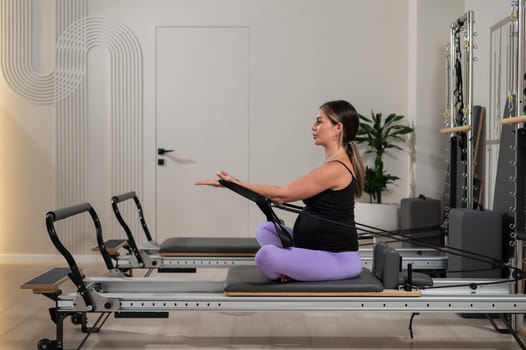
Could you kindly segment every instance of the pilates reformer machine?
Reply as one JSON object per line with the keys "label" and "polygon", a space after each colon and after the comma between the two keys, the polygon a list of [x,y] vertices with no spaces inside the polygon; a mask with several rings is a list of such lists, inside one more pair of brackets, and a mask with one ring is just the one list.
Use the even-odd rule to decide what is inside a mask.
{"label": "pilates reformer machine", "polygon": [[[253,265],[255,252],[260,248],[255,238],[172,237],[167,239],[160,244],[153,240],[144,216],[142,205],[136,193],[132,191],[124,194],[113,196],[111,200],[112,208],[116,218],[126,235],[126,239],[109,239],[104,242],[104,247],[98,246],[93,250],[106,249],[115,262],[117,269],[130,272],[136,269],[148,269],[147,276],[155,269],[159,272],[170,272],[193,271],[198,267],[228,267],[238,265]],[[398,248],[404,265],[411,264],[415,269],[422,270],[444,271],[447,267],[447,258],[445,254],[432,248],[426,247],[425,242],[420,247]],[[133,202],[136,208],[139,222],[148,244],[144,247],[139,247],[132,231],[121,213],[119,205]],[[423,234],[427,232],[440,230],[436,221],[436,225],[403,230],[399,233],[403,236]],[[372,247],[361,247],[360,252],[365,267],[372,267]],[[365,225],[360,237],[367,238],[386,234]],[[264,213],[267,221],[281,220],[274,213],[265,209]],[[419,241],[413,237],[413,242]]]}
{"label": "pilates reformer machine", "polygon": [[[226,279],[222,279],[130,277],[125,275],[114,268],[107,250],[100,249],[109,273],[105,276],[91,277],[84,276],[71,253],[62,243],[55,229],[55,223],[74,216],[89,214],[94,224],[97,241],[103,244],[103,235],[100,221],[93,207],[88,202],[74,206],[49,212],[46,216],[46,226],[50,239],[68,263],[67,268],[55,268],[25,283],[21,288],[32,289],[34,293],[43,295],[54,301],[55,305],[50,310],[51,318],[56,326],[56,340],[40,339],[38,349],[64,349],[64,320],[69,316],[86,334],[76,349],[81,348],[90,335],[100,331],[107,320],[112,314],[117,318],[136,317],[168,317],[168,312],[181,311],[365,311],[396,311],[413,313],[408,326],[413,337],[412,324],[414,316],[421,312],[452,312],[494,314],[500,315],[505,326],[522,348],[526,348],[510,324],[508,315],[526,312],[526,295],[513,293],[513,286],[525,277],[523,271],[489,257],[474,254],[473,258],[482,259],[510,270],[512,279],[431,279],[428,275],[412,271],[411,264],[403,273],[399,253],[384,242],[377,243],[373,250],[373,265],[371,270],[364,268],[360,277],[345,280],[314,282],[292,282],[282,283],[268,280],[261,274],[256,266],[234,266],[229,269]],[[224,186],[253,201],[266,212],[273,211],[269,200],[241,186],[223,181]],[[64,295],[59,287],[68,276],[77,290]],[[291,245],[290,236],[279,228],[280,221],[274,221],[284,248]],[[92,325],[87,326],[89,314],[98,315]],[[488,317],[497,329],[495,320]]]}

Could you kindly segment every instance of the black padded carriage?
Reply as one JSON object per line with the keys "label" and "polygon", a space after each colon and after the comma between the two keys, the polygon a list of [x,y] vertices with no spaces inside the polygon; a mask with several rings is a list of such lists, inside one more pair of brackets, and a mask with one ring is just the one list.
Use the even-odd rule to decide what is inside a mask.
{"label": "black padded carriage", "polygon": [[236,266],[230,268],[227,277],[224,290],[226,295],[231,296],[347,296],[365,292],[382,292],[384,289],[382,282],[369,270],[364,268],[358,277],[349,279],[330,281],[317,281],[303,282],[293,281],[281,282],[269,281],[261,272],[257,266]]}
{"label": "black padded carriage", "polygon": [[175,237],[166,239],[160,246],[159,255],[168,257],[172,256],[199,256],[230,257],[253,257],[259,248],[259,246],[255,238],[224,238],[202,237]]}

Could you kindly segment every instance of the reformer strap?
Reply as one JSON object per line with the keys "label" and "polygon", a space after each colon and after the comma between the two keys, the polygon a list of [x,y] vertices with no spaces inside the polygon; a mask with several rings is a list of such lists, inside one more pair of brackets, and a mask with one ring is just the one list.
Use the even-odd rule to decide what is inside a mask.
{"label": "reformer strap", "polygon": [[250,200],[256,203],[257,205],[264,214],[266,216],[266,220],[272,222],[274,225],[278,234],[280,240],[282,244],[283,248],[288,248],[293,246],[292,238],[284,227],[282,222],[272,209],[270,200],[260,194],[238,184],[228,181],[220,179],[219,183],[225,187]]}

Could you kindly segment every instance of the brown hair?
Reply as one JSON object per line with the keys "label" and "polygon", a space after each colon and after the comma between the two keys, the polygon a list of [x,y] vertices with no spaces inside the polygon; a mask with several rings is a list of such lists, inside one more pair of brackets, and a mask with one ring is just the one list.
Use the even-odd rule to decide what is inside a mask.
{"label": "brown hair", "polygon": [[344,148],[354,168],[355,178],[357,182],[356,194],[359,198],[364,190],[364,183],[365,173],[364,166],[357,148],[353,141],[357,134],[360,125],[359,116],[356,110],[349,102],[342,100],[337,100],[324,103],[320,108],[327,116],[333,124],[342,123],[343,129],[342,133],[340,135],[340,143]]}

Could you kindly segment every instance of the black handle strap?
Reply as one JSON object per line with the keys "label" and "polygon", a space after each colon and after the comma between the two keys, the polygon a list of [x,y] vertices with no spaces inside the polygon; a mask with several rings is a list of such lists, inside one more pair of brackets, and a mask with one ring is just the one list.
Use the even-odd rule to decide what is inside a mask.
{"label": "black handle strap", "polygon": [[293,246],[292,238],[288,232],[283,226],[282,222],[272,209],[271,204],[272,202],[267,198],[254,191],[235,183],[228,181],[220,179],[219,183],[223,186],[248,199],[256,203],[256,204],[260,209],[266,217],[266,220],[272,222],[275,227],[282,244],[283,248],[288,248]]}

